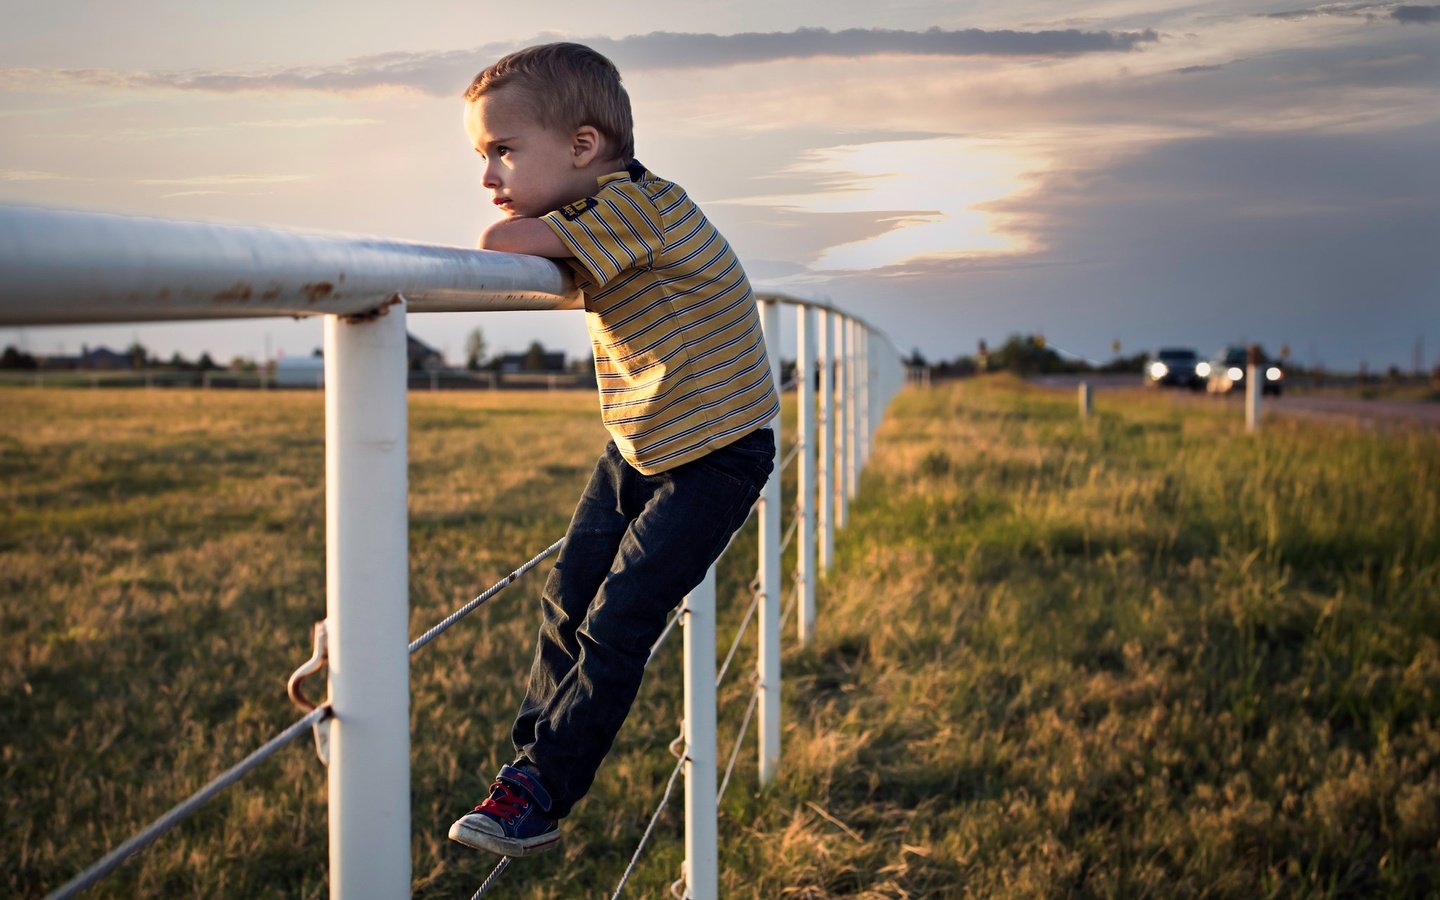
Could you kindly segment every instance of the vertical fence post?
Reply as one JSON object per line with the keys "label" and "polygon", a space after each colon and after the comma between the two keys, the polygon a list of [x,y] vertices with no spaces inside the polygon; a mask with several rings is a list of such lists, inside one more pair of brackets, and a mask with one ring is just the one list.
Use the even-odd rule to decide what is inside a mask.
{"label": "vertical fence post", "polygon": [[856,351],[859,343],[857,335],[861,325],[848,317],[845,321],[845,489],[842,493],[845,513],[841,517],[841,521],[847,521],[850,516],[850,498],[854,497],[860,458],[860,429],[855,414],[860,403],[860,368]]}
{"label": "vertical fence post", "polygon": [[[781,419],[778,414],[772,423],[775,433],[777,450],[775,468],[761,495],[759,514],[759,545],[758,562],[760,583],[758,685],[760,695],[758,732],[759,750],[759,778],[762,785],[770,783],[777,774],[781,751],[780,694],[780,651],[782,599],[780,546],[781,516],[781,474],[779,468],[781,441]],[[772,376],[779,385],[780,337],[779,301],[764,301],[760,307]]]}
{"label": "vertical fence post", "polygon": [[1079,410],[1081,419],[1087,419],[1091,416],[1093,409],[1093,400],[1092,387],[1088,382],[1082,381],[1079,386],[1078,394]]}
{"label": "vertical fence post", "polygon": [[684,869],[687,897],[693,900],[715,900],[718,895],[718,865],[716,657],[716,592],[715,571],[712,567],[700,584],[686,598],[683,615],[684,672],[685,816],[685,858]]}
{"label": "vertical fence post", "polygon": [[1258,349],[1254,344],[1247,349],[1246,372],[1246,431],[1251,432],[1258,431],[1260,427],[1263,386],[1262,380],[1264,376],[1260,362]]}
{"label": "vertical fence post", "polygon": [[396,304],[371,321],[347,321],[332,315],[325,320],[326,500],[326,565],[330,698],[334,711],[328,773],[330,887],[332,898],[408,896],[411,886],[409,747],[406,337],[404,305]]}
{"label": "vertical fence post", "polygon": [[812,641],[815,626],[816,602],[816,406],[815,402],[816,310],[807,304],[797,308],[797,366],[800,450],[798,480],[798,507],[799,523],[797,561],[797,577],[800,591],[798,623],[798,636],[802,645]]}
{"label": "vertical fence post", "polygon": [[861,436],[859,444],[860,452],[860,469],[867,463],[870,456],[873,427],[872,414],[874,402],[872,353],[869,326],[862,326],[859,331],[860,352],[859,357],[861,371],[859,413]]}
{"label": "vertical fence post", "polygon": [[820,373],[819,394],[820,416],[820,435],[818,451],[819,477],[819,538],[818,555],[820,568],[828,572],[833,563],[833,532],[835,520],[835,421],[836,411],[834,385],[836,366],[835,314],[826,308],[819,311],[819,351]]}
{"label": "vertical fence post", "polygon": [[834,475],[834,492],[832,498],[834,529],[844,528],[846,522],[846,479],[849,437],[846,425],[849,400],[848,318],[836,313],[834,326],[835,394],[832,409],[834,422],[831,431],[835,439],[833,447]]}

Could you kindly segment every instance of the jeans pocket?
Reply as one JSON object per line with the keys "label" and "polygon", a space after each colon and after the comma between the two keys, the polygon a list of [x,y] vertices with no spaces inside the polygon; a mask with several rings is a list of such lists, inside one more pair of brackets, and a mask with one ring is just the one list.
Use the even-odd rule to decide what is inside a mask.
{"label": "jeans pocket", "polygon": [[767,428],[752,433],[731,444],[712,451],[694,463],[699,466],[733,481],[737,487],[752,488],[757,491],[766,483],[774,466],[775,446],[772,431]]}

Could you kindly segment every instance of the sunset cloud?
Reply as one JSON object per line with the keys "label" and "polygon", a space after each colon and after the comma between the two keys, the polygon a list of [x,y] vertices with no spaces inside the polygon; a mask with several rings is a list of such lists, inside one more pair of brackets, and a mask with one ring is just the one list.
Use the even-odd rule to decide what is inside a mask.
{"label": "sunset cloud", "polygon": [[136,183],[148,185],[201,186],[241,186],[267,184],[288,183],[309,180],[309,175],[266,175],[244,174],[218,174],[178,178],[156,178],[138,179]]}
{"label": "sunset cloud", "polygon": [[[373,234],[467,247],[495,215],[459,126],[460,92],[480,66],[526,44],[567,39],[590,43],[619,64],[635,104],[638,154],[648,167],[683,184],[728,238],[758,283],[824,296],[884,323],[900,344],[943,357],[1014,330],[1047,331],[1057,343],[1100,359],[1117,338],[1131,351],[1163,338],[1212,347],[1231,339],[1281,334],[1296,347],[1356,357],[1363,342],[1408,355],[1418,327],[1440,348],[1440,307],[1434,303],[1440,186],[1440,46],[1434,39],[1440,4],[1378,2],[1123,0],[1086,4],[985,0],[961,6],[930,0],[868,9],[815,7],[810,28],[796,28],[794,14],[764,0],[739,0],[696,14],[647,0],[643,18],[568,17],[566,33],[546,32],[547,13],[522,9],[501,28],[479,29],[482,12],[456,10],[401,33],[371,4],[338,31],[313,10],[285,18],[290,39],[255,46],[278,22],[270,13],[235,20],[243,34],[193,34],[205,52],[183,53],[149,40],[142,12],[112,22],[125,41],[86,44],[83,32],[42,53],[46,31],[16,38],[13,68],[0,71],[0,194],[9,201]],[[536,338],[584,352],[583,327],[565,333],[554,318],[534,320],[518,347]],[[454,321],[416,318],[417,333],[443,345]],[[307,20],[322,42],[300,40]],[[494,315],[473,324],[506,329]]]}
{"label": "sunset cloud", "polygon": [[[565,39],[580,40],[610,57],[625,71],[708,68],[801,59],[888,56],[937,57],[1065,57],[1096,53],[1126,53],[1161,40],[1154,30],[1133,31],[930,29],[923,30],[803,28],[788,32],[726,34],[659,32],[615,38],[543,34],[527,42],[491,44],[468,50],[368,55],[331,66],[295,67],[260,72],[152,71],[129,72],[101,69],[62,69],[49,73],[59,81],[121,89],[171,89],[214,92],[310,90],[337,91],[396,88],[444,96],[456,95],[480,66],[526,44]],[[0,71],[0,83],[34,83],[45,75],[33,69]]]}

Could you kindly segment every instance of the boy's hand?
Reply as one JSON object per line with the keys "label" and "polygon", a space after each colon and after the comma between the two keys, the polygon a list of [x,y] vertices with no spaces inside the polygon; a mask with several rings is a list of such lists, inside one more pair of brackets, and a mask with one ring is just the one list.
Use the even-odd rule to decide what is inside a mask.
{"label": "boy's hand", "polygon": [[554,258],[565,258],[574,255],[547,224],[536,218],[513,216],[499,221],[489,226],[482,234],[478,243],[479,249],[533,255]]}

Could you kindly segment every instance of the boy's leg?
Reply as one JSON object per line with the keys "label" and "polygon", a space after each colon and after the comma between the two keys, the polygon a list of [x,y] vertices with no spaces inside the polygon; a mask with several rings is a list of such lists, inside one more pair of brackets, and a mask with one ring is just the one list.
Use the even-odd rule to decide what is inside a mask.
{"label": "boy's leg", "polygon": [[535,722],[553,695],[560,680],[573,668],[581,652],[575,635],[612,564],[629,521],[620,511],[618,466],[625,464],[612,442],[607,445],[576,508],[555,565],[549,575],[541,596],[541,622],[525,695],[512,730],[512,739],[517,752],[517,763],[522,761],[525,749],[535,741]]}
{"label": "boy's leg", "polygon": [[542,619],[526,693],[512,731],[518,757],[514,765],[503,766],[483,803],[451,825],[449,838],[465,845],[512,857],[545,851],[558,845],[560,834],[544,774],[534,771],[534,762],[523,754],[534,741],[535,725],[563,676],[573,668],[580,654],[575,634],[613,561],[628,520],[619,511],[617,464],[623,462],[611,442],[599,460],[567,530],[565,543],[542,591]]}
{"label": "boy's leg", "polygon": [[648,477],[626,466],[621,474],[620,495],[629,521],[610,569],[573,636],[579,649],[576,664],[560,677],[549,700],[533,720],[534,738],[524,755],[538,766],[553,797],[551,816],[562,818],[587,790],[629,711],[640,684],[651,646],[663,629],[667,614],[699,583],[748,514],[773,466],[774,441],[768,428],[670,472]]}

